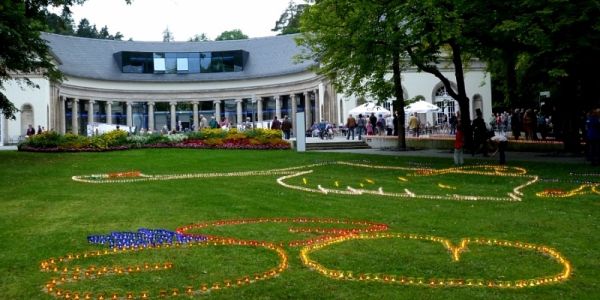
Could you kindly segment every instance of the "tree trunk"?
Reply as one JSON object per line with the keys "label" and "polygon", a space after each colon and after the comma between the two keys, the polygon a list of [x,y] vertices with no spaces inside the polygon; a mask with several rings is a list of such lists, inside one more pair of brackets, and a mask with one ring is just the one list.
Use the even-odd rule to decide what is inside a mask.
{"label": "tree trunk", "polygon": [[398,46],[394,46],[392,56],[393,54],[393,73],[394,91],[396,99],[394,103],[394,107],[398,114],[398,122],[393,126],[398,126],[397,130],[398,134],[398,149],[403,151],[406,150],[406,146],[405,129],[404,125],[405,121],[404,105],[405,105],[402,88],[401,81],[400,56],[400,50]]}

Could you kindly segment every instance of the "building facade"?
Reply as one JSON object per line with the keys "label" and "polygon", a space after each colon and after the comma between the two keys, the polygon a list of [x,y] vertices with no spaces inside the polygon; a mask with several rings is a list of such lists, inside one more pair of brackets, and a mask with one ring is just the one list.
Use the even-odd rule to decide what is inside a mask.
{"label": "building facade", "polygon": [[[192,42],[140,42],[91,39],[43,33],[42,37],[48,42],[56,64],[65,76],[64,82],[54,83],[35,75],[29,76],[40,88],[31,88],[12,81],[6,84],[6,94],[19,110],[14,121],[3,119],[0,123],[1,143],[14,143],[23,138],[29,125],[63,133],[86,134],[87,124],[102,123],[142,128],[148,131],[196,129],[201,116],[208,118],[215,116],[218,120],[235,126],[248,119],[260,126],[267,126],[272,119],[287,116],[295,123],[295,112],[304,112],[307,125],[322,119],[343,124],[348,111],[356,106],[356,97],[338,94],[325,78],[311,71],[312,62],[296,62],[293,57],[301,51],[291,35],[228,41]],[[429,101],[435,103],[449,103],[440,91],[441,83],[430,74],[406,71],[403,78],[406,99],[422,94]],[[468,93],[474,97],[473,105],[480,105],[486,114],[491,113],[491,88],[484,69],[475,67],[466,72]]]}

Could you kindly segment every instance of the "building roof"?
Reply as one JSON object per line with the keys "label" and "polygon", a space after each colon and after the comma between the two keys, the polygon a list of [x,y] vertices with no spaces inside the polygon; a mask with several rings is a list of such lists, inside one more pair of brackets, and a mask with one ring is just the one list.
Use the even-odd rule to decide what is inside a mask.
{"label": "building roof", "polygon": [[[59,64],[58,69],[68,76],[102,80],[119,81],[155,81],[165,82],[214,81],[247,79],[278,76],[306,71],[314,62],[294,63],[294,56],[302,50],[296,45],[294,39],[295,35],[285,35],[242,40],[220,41],[190,42],[151,42],[119,41],[84,38],[46,33],[42,33],[42,38],[48,42],[52,52]],[[176,74],[152,74],[122,73],[113,54],[122,51],[155,52],[191,52],[230,51],[232,50],[243,50],[248,52],[249,56],[243,71],[239,72]]]}

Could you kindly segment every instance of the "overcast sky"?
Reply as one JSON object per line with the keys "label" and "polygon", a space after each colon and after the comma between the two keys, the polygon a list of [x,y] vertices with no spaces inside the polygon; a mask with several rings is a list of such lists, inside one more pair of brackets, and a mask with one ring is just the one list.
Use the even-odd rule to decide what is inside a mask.
{"label": "overcast sky", "polygon": [[238,29],[250,37],[260,37],[277,35],[271,30],[289,4],[289,0],[132,0],[132,5],[127,5],[124,0],[88,0],[82,5],[76,5],[72,6],[73,16],[77,26],[81,18],[86,18],[99,29],[107,24],[110,33],[114,34],[118,31],[124,35],[124,40],[131,38],[136,41],[162,41],[163,31],[168,27],[173,34],[175,41],[186,41],[196,34],[205,33],[212,41],[222,32],[227,30]]}

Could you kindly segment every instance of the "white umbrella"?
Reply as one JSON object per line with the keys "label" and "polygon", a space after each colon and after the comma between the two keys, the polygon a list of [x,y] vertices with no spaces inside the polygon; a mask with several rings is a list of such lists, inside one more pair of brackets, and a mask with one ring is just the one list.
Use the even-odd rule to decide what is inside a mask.
{"label": "white umbrella", "polygon": [[405,108],[405,112],[408,113],[422,113],[435,112],[439,112],[441,109],[437,106],[428,102],[421,100],[411,104],[406,107]]}
{"label": "white umbrella", "polygon": [[372,102],[369,102],[355,107],[348,112],[354,116],[359,116],[357,115],[361,114],[364,116],[370,116],[372,112],[373,114],[374,112],[375,116],[379,117],[380,113],[383,117],[386,117],[391,116],[391,112],[382,106],[376,104]]}

